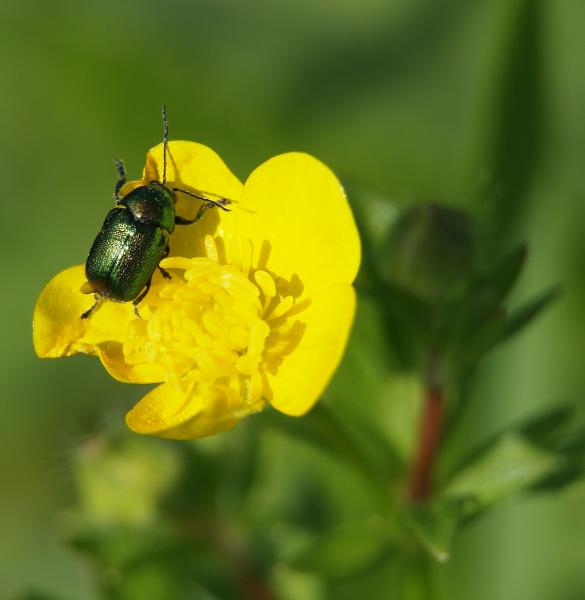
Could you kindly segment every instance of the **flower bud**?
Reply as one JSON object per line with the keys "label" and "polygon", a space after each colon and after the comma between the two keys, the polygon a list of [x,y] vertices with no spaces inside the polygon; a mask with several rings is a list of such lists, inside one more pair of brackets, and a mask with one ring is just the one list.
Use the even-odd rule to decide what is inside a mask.
{"label": "flower bud", "polygon": [[399,218],[379,250],[378,263],[381,274],[386,282],[397,285],[424,299],[432,301],[447,297],[470,276],[475,263],[476,245],[472,224],[468,216],[463,212],[443,205],[430,203],[415,206],[405,211]]}

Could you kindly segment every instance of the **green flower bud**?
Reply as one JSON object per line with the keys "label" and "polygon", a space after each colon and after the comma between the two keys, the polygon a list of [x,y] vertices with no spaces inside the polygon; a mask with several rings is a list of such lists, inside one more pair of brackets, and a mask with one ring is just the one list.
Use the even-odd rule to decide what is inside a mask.
{"label": "green flower bud", "polygon": [[415,206],[405,211],[399,218],[379,251],[378,262],[381,274],[385,281],[399,286],[424,299],[432,301],[447,297],[470,276],[475,263],[476,245],[472,224],[468,216],[464,212],[442,205],[430,203]]}

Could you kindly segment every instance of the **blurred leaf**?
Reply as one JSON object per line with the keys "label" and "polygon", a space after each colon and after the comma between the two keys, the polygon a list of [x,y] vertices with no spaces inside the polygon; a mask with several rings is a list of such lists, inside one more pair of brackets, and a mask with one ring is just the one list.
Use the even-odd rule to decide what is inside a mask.
{"label": "blurred leaf", "polygon": [[476,274],[462,290],[460,295],[447,310],[445,320],[439,329],[439,335],[444,339],[450,340],[445,345],[451,348],[459,371],[474,367],[479,360],[502,339],[506,329],[506,312],[502,303],[514,286],[522,270],[526,256],[526,246],[521,245],[495,263]]}
{"label": "blurred leaf", "polygon": [[384,319],[385,332],[399,362],[398,366],[405,371],[420,371],[424,353],[424,349],[428,343],[430,331],[432,308],[430,304],[424,301],[413,293],[398,286],[389,284],[380,284],[377,290],[377,296]]}
{"label": "blurred leaf", "polygon": [[469,171],[475,184],[479,172],[486,185],[481,195],[489,203],[492,235],[496,244],[506,237],[518,222],[529,198],[529,188],[542,153],[543,143],[543,132],[546,121],[544,98],[545,92],[541,37],[542,3],[531,0],[505,0],[495,3],[498,17],[490,45],[493,49],[492,64],[486,67],[487,75],[483,80],[488,83],[481,96],[483,102],[480,126],[478,132],[476,152],[470,152],[473,162]]}
{"label": "blurred leaf", "polygon": [[13,600],[62,600],[54,595],[36,590],[33,591],[25,592],[24,594],[14,597]]}
{"label": "blurred leaf", "polygon": [[[195,514],[199,516],[210,514],[215,511],[218,490],[221,483],[221,472],[219,465],[220,460],[217,449],[213,452],[207,452],[204,444],[186,442],[177,446],[181,468],[175,484],[164,497],[163,508],[166,513],[188,517]],[[217,441],[210,438],[212,442]],[[220,444],[224,442],[220,439]]]}
{"label": "blurred leaf", "polygon": [[128,569],[145,562],[149,562],[166,555],[177,546],[178,540],[171,530],[164,530],[161,525],[157,529],[149,528],[130,528],[122,526],[102,527],[85,527],[81,526],[68,537],[69,543],[76,549],[90,556],[100,565],[105,568]]}
{"label": "blurred leaf", "polygon": [[558,488],[569,483],[582,475],[585,468],[585,410],[576,405],[564,405],[548,409],[541,414],[499,434],[480,448],[468,455],[442,494],[451,496],[463,487],[470,476],[476,477],[474,497],[478,500],[479,483],[483,480],[490,485],[494,494],[498,485],[509,486],[510,490],[500,489],[502,497],[519,489],[531,488],[544,489]]}
{"label": "blurred leaf", "polygon": [[367,570],[397,547],[397,533],[386,520],[380,517],[371,517],[362,521],[346,523],[337,527],[306,543],[285,561],[293,568],[303,571],[314,572],[326,577],[335,578],[341,578],[350,577]]}
{"label": "blurred leaf", "polygon": [[515,285],[521,273],[526,261],[527,249],[525,244],[521,244],[502,259],[492,268],[488,271],[476,285],[476,294],[480,294],[484,295],[484,304],[490,307],[499,305],[505,298]]}
{"label": "blurred leaf", "polygon": [[503,339],[508,339],[523,329],[545,308],[554,300],[558,297],[560,291],[558,286],[554,286],[539,295],[518,309],[511,313],[507,321],[507,324]]}
{"label": "blurred leaf", "polygon": [[454,341],[450,356],[452,369],[460,378],[464,378],[475,369],[481,359],[501,341],[506,329],[506,313],[502,310],[492,314],[488,319],[487,315],[482,321],[475,322],[472,326],[469,322],[459,332],[459,338]]}
{"label": "blurred leaf", "polygon": [[74,471],[80,498],[80,515],[86,522],[101,525],[135,526],[148,524],[155,520],[159,502],[175,482],[179,471],[179,463],[178,458],[172,447],[156,440],[147,440],[129,434],[114,438],[100,437],[89,440],[77,452]]}
{"label": "blurred leaf", "polygon": [[473,370],[484,355],[522,330],[534,320],[558,295],[558,287],[552,287],[508,315],[501,302],[511,290],[520,272],[524,260],[525,252],[522,246],[509,255],[491,272],[482,277],[469,292],[470,296],[465,298],[462,306],[456,306],[451,319],[448,323],[453,332],[445,331],[444,335],[453,337],[452,345],[453,349],[453,366],[463,378],[466,371]]}
{"label": "blurred leaf", "polygon": [[382,418],[386,424],[385,428],[404,466],[408,464],[414,452],[418,433],[423,393],[423,385],[422,378],[417,375],[397,374],[389,377],[384,386],[383,396],[386,403],[386,409],[382,414]]}
{"label": "blurred leaf", "polygon": [[494,502],[530,486],[557,468],[558,464],[555,456],[534,446],[517,434],[510,432],[501,436],[470,464],[455,475],[440,494],[441,498],[473,499],[473,513],[478,512]]}
{"label": "blurred leaf", "polygon": [[[338,459],[345,460],[362,474],[369,484],[375,487],[381,483],[380,478],[384,476],[380,471],[380,464],[371,458],[356,441],[354,436],[330,408],[323,403],[319,403],[306,415],[301,419],[293,419],[275,411],[265,411],[264,421],[291,435],[304,440],[323,450],[330,452]],[[394,451],[390,446],[378,433],[371,431],[370,443],[378,445],[379,455],[385,458],[382,464],[390,465],[386,468],[392,471],[397,460]]]}
{"label": "blurred leaf", "polygon": [[367,250],[375,254],[388,235],[399,216],[399,211],[397,206],[393,201],[379,193],[353,185],[346,186],[348,195],[351,200],[364,245],[367,246]]}
{"label": "blurred leaf", "polygon": [[437,500],[429,504],[422,504],[409,506],[401,514],[403,522],[406,527],[437,562],[446,562],[450,556],[450,548],[453,537],[463,514],[463,502],[458,500]]}
{"label": "blurred leaf", "polygon": [[255,420],[247,420],[223,439],[222,451],[218,460],[218,465],[220,481],[217,492],[223,514],[233,516],[238,514],[242,508],[244,501],[251,489],[258,470],[259,462],[259,429]]}
{"label": "blurred leaf", "polygon": [[550,451],[555,451],[559,449],[559,444],[563,444],[563,438],[567,435],[567,430],[574,420],[575,414],[575,406],[567,405],[557,407],[553,407],[542,414],[531,419],[520,428],[524,436],[530,441]]}
{"label": "blurred leaf", "polygon": [[130,573],[121,575],[119,581],[114,581],[107,594],[107,598],[113,600],[162,600],[192,598],[199,600],[215,600],[219,598],[205,589],[186,571],[170,568],[170,565],[160,562],[153,562],[141,565]]}
{"label": "blurred leaf", "polygon": [[395,284],[385,281],[381,274],[381,268],[387,257],[386,241],[392,234],[392,229],[402,214],[394,202],[378,194],[356,187],[350,188],[356,219],[362,239],[362,262],[356,285],[357,289],[364,297],[372,299],[378,303],[384,326],[386,342],[392,349],[400,367],[408,369],[418,365],[421,340],[424,336],[424,322],[429,309],[429,305],[411,292]]}
{"label": "blurred leaf", "polygon": [[520,435],[512,432],[506,432],[476,455],[455,475],[434,500],[428,504],[410,506],[403,514],[405,524],[408,528],[437,561],[444,562],[449,558],[451,542],[456,531],[470,518],[478,515],[494,503],[525,489],[529,489],[547,477],[557,473],[564,463],[558,457],[531,444]]}
{"label": "blurred leaf", "polygon": [[484,270],[472,280],[455,309],[458,314],[459,328],[460,335],[465,338],[480,325],[502,311],[502,303],[516,283],[524,265],[526,257],[526,245],[521,245],[495,264]]}
{"label": "blurred leaf", "polygon": [[317,575],[310,573],[296,571],[287,567],[286,565],[279,565],[274,571],[272,575],[272,579],[276,592],[276,597],[282,600],[323,600],[325,597],[325,583],[322,578]]}
{"label": "blurred leaf", "polygon": [[524,425],[521,430],[524,436],[534,444],[558,455],[563,457],[564,461],[556,471],[536,484],[535,488],[539,490],[557,490],[583,477],[585,470],[585,418],[575,406],[567,405],[554,408]]}

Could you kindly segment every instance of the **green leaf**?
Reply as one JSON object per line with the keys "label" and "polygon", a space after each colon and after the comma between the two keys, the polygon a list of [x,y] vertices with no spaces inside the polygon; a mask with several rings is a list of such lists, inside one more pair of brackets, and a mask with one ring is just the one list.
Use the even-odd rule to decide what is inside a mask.
{"label": "green leaf", "polygon": [[88,440],[78,451],[75,458],[74,472],[80,499],[80,515],[86,523],[101,526],[115,525],[121,527],[146,526],[155,522],[161,501],[176,482],[180,469],[179,460],[174,448],[161,442],[126,435],[111,437],[105,435]]}
{"label": "green leaf", "polygon": [[505,299],[516,283],[525,263],[527,254],[527,249],[525,244],[521,244],[496,264],[485,277],[481,289],[486,289],[489,293],[489,303],[494,306],[498,305]]}
{"label": "green leaf", "polygon": [[451,543],[464,512],[464,501],[458,500],[437,500],[429,504],[413,505],[405,509],[401,516],[404,525],[437,562],[446,562],[450,557],[450,551]]}
{"label": "green leaf", "polygon": [[[468,330],[472,330],[475,326],[499,311],[503,301],[515,285],[524,265],[527,253],[526,247],[523,243],[494,265],[491,266],[478,275],[465,292],[460,305],[456,309],[461,312]],[[464,335],[469,332],[465,330]]]}
{"label": "green leaf", "polygon": [[424,394],[422,378],[417,375],[397,373],[389,377],[383,385],[383,397],[386,405],[381,417],[385,424],[385,430],[404,466],[408,465],[415,451],[420,424],[421,407]]}
{"label": "green leaf", "polygon": [[576,406],[566,405],[567,406],[556,407],[533,419],[523,426],[521,430],[524,436],[534,444],[548,451],[556,454],[564,458],[564,462],[557,471],[537,483],[536,488],[540,490],[555,490],[565,486],[582,477],[585,471],[585,422],[581,413]]}
{"label": "green leaf", "polygon": [[367,570],[376,564],[396,548],[397,538],[396,532],[387,521],[379,517],[371,517],[365,520],[346,523],[335,528],[303,544],[293,552],[287,561],[290,567],[301,571],[314,572],[330,578],[342,578],[354,576]]}
{"label": "green leaf", "polygon": [[559,444],[573,421],[575,416],[575,408],[569,405],[557,406],[527,421],[520,429],[525,438],[533,443],[545,449],[553,451],[558,450]]}
{"label": "green leaf", "polygon": [[558,297],[560,290],[557,285],[545,291],[512,313],[507,320],[507,325],[502,339],[508,339],[516,334],[523,329],[553,301]]}
{"label": "green leaf", "polygon": [[449,559],[451,542],[456,532],[466,521],[480,513],[493,504],[520,491],[531,487],[560,471],[564,464],[562,459],[531,444],[519,434],[508,432],[500,436],[457,473],[433,501],[425,505],[415,505],[406,509],[402,516],[406,526],[416,538],[437,561],[443,562]]}
{"label": "green leaf", "polygon": [[[301,419],[292,419],[275,411],[264,411],[262,418],[263,422],[276,427],[288,434],[312,444],[322,450],[330,452],[337,458],[345,461],[363,475],[366,481],[375,487],[389,475],[395,468],[397,458],[393,449],[377,432],[372,431],[365,422],[360,422],[357,428],[368,428],[369,441],[378,447],[379,453],[375,458],[357,441],[355,433],[328,407],[324,403],[320,403]],[[383,464],[378,460],[382,456]]]}
{"label": "green leaf", "polygon": [[37,590],[25,592],[23,595],[15,596],[14,600],[60,600],[56,596],[43,592]]}
{"label": "green leaf", "polygon": [[[495,243],[501,242],[513,231],[527,206],[531,182],[536,173],[544,145],[543,126],[544,102],[543,57],[541,38],[544,6],[531,0],[506,0],[494,6],[494,27],[490,33],[491,61],[483,65],[485,88],[481,93],[480,111],[474,149],[470,149],[470,193],[489,201],[492,236]],[[477,191],[477,175],[480,170],[484,173],[483,189]]]}
{"label": "green leaf", "polygon": [[[499,344],[504,342],[518,333],[528,325],[557,297],[559,290],[556,286],[547,290],[538,296],[507,316],[504,310],[496,306],[489,308],[487,304],[482,308],[487,312],[476,311],[472,318],[463,314],[461,324],[454,323],[459,331],[459,342],[455,356],[460,371],[474,367],[482,357]],[[497,297],[493,296],[493,301]]]}
{"label": "green leaf", "polygon": [[171,529],[160,526],[156,528],[136,528],[117,526],[84,526],[79,523],[77,528],[68,536],[67,541],[73,548],[90,556],[98,564],[105,568],[111,568],[127,570],[137,565],[155,560],[172,552],[177,545],[178,538]]}
{"label": "green leaf", "polygon": [[240,510],[253,485],[257,475],[259,463],[259,439],[257,423],[252,419],[244,422],[228,436],[223,440],[220,456],[218,456],[217,465],[219,481],[217,492],[217,498],[225,514],[234,516]]}
{"label": "green leaf", "polygon": [[454,476],[441,493],[440,498],[462,499],[473,500],[472,504],[468,503],[468,508],[473,507],[471,512],[476,513],[495,502],[530,486],[551,473],[559,466],[555,456],[531,444],[519,435],[511,432],[504,434],[480,456]]}

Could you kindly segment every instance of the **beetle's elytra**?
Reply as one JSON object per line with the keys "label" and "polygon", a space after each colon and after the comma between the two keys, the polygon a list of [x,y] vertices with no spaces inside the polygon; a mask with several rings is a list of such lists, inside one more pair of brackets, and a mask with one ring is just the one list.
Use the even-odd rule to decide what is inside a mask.
{"label": "beetle's elytra", "polygon": [[[119,178],[114,188],[115,207],[109,211],[99,232],[89,252],[85,267],[86,282],[82,287],[81,292],[95,295],[95,304],[81,315],[82,319],[88,318],[105,299],[123,303],[132,301],[138,317],[137,306],[148,292],[154,271],[158,268],[165,277],[170,278],[169,274],[158,265],[169,252],[169,239],[176,225],[187,225],[197,222],[208,208],[214,206],[227,211],[226,205],[232,202],[225,198],[212,199],[201,193],[166,186],[166,171],[168,148],[168,128],[165,105],[162,109],[163,129],[163,181],[152,181],[135,189],[121,198],[120,191],[127,180],[123,161],[116,161]],[[186,219],[175,214],[176,192],[182,192],[203,202],[193,219]]]}

